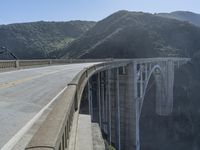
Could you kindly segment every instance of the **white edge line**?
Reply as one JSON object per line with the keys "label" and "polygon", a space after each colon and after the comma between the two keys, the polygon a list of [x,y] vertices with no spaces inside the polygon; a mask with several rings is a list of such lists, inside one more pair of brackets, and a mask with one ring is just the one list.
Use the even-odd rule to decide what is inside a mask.
{"label": "white edge line", "polygon": [[25,124],[27,125],[24,125],[10,140],[0,149],[3,150],[12,150],[12,149],[19,141],[32,126],[40,117],[47,108],[61,95],[64,91],[65,89],[66,91],[67,85],[63,90],[58,93],[51,101],[36,114],[30,121]]}

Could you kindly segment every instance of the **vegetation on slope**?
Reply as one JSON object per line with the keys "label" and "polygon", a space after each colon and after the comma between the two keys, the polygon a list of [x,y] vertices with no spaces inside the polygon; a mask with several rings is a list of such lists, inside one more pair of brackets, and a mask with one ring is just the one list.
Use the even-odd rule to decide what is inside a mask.
{"label": "vegetation on slope", "polygon": [[161,17],[150,14],[137,12],[120,11],[112,15],[99,22],[92,28],[88,32],[84,33],[81,37],[76,40],[57,53],[57,57],[70,58],[103,58],[107,57],[120,58],[150,57],[169,56],[190,56],[196,51],[200,48],[200,44],[198,41],[200,38],[200,28],[194,26],[186,22]]}
{"label": "vegetation on slope", "polygon": [[200,27],[200,14],[197,14],[192,12],[184,11],[174,11],[176,12],[166,13],[160,13],[156,15],[160,16],[173,19],[177,19],[177,20],[190,22],[190,23]]}
{"label": "vegetation on slope", "polygon": [[93,22],[81,21],[59,22],[46,22],[40,21],[42,22],[24,23],[19,24],[1,25],[0,28],[0,46],[3,46],[9,48],[14,54],[18,56],[18,58],[25,59],[41,58],[45,58],[49,57],[49,53],[53,51],[55,51],[67,45],[82,34],[92,27],[95,23]]}

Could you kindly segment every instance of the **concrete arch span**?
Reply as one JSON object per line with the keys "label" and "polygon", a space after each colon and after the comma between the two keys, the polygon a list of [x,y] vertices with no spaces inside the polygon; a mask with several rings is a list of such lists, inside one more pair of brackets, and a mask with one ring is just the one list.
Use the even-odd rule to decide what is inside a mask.
{"label": "concrete arch span", "polygon": [[142,111],[143,104],[144,100],[147,90],[147,89],[151,76],[154,76],[156,87],[156,113],[159,115],[169,115],[172,109],[173,103],[174,102],[170,101],[172,103],[168,104],[167,103],[167,98],[166,87],[165,76],[163,70],[159,65],[155,65],[148,74],[148,76],[145,82],[144,87],[144,91],[140,101],[140,109],[139,115],[141,115]]}

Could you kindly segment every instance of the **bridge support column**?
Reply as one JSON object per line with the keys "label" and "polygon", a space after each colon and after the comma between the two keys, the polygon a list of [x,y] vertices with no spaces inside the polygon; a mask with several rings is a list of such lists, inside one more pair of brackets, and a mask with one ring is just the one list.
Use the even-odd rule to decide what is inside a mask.
{"label": "bridge support column", "polygon": [[139,136],[139,104],[140,100],[138,96],[137,85],[138,87],[137,80],[138,80],[137,65],[136,63],[132,63],[128,65],[127,70],[127,88],[125,102],[126,100],[126,109],[125,116],[126,120],[125,139],[125,146],[124,150],[138,150],[140,149]]}
{"label": "bridge support column", "polygon": [[102,125],[101,112],[101,75],[99,72],[97,75],[97,94],[98,108],[99,114],[98,118],[100,119],[98,119],[100,127],[101,129]]}
{"label": "bridge support column", "polygon": [[111,118],[109,122],[110,142],[114,145],[117,150],[120,150],[121,148],[121,141],[120,134],[121,136],[120,127],[120,104],[119,93],[120,95],[119,88],[119,75],[118,68],[115,68],[110,70],[110,77],[109,81],[110,91],[110,100],[109,113],[109,118]]}
{"label": "bridge support column", "polygon": [[166,83],[166,94],[167,98],[166,103],[167,104],[166,111],[165,109],[167,115],[168,115],[172,112],[173,106],[173,95],[174,79],[174,65],[173,61],[168,61],[167,63],[166,74],[166,78],[165,83],[166,81],[165,85]]}
{"label": "bridge support column", "polygon": [[88,100],[89,110],[89,114],[91,115],[91,119],[93,122],[93,93],[92,89],[93,91],[92,86],[90,79],[89,79],[87,84],[88,86]]}
{"label": "bridge support column", "polygon": [[168,61],[163,64],[163,74],[161,74],[161,72],[156,70],[154,74],[156,82],[156,113],[159,115],[168,115],[172,112],[173,104],[173,94],[174,76],[174,64],[172,61]]}
{"label": "bridge support column", "polygon": [[101,111],[101,115],[102,119],[101,117],[102,125],[102,129],[105,134],[106,132],[106,126],[105,128],[106,119],[105,121],[106,117],[105,118],[106,114],[105,116],[106,109],[105,104],[105,72],[101,72],[101,109],[102,107]]}
{"label": "bridge support column", "polygon": [[116,118],[116,128],[117,126],[116,130],[117,136],[116,135],[116,140],[117,150],[121,150],[121,132],[120,127],[121,129],[121,124],[120,109],[120,102],[119,93],[120,95],[119,91],[120,93],[119,88],[119,70],[120,69],[116,68],[116,72],[115,75],[116,73],[116,78],[115,82],[117,83],[115,83],[116,89],[116,108],[117,112],[115,113],[117,113]]}
{"label": "bridge support column", "polygon": [[107,135],[108,135],[107,139],[110,145],[111,145],[112,140],[111,139],[111,133],[112,135],[111,128],[111,124],[112,126],[111,121],[111,105],[110,90],[111,90],[110,85],[110,81],[111,71],[109,68],[106,72],[106,95],[107,109],[106,107],[107,111]]}

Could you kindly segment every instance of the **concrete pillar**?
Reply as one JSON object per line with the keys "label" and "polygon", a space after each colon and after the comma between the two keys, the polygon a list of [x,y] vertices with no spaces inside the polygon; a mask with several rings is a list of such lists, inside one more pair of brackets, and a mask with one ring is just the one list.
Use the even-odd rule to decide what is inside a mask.
{"label": "concrete pillar", "polygon": [[148,64],[145,64],[145,81],[147,81],[148,75]]}
{"label": "concrete pillar", "polygon": [[156,70],[154,74],[156,82],[156,113],[159,115],[168,115],[172,112],[173,104],[173,95],[174,77],[174,65],[173,61],[168,61],[161,67],[163,67],[162,72],[160,70]]}
{"label": "concrete pillar", "polygon": [[127,77],[128,79],[127,70],[128,69],[124,69],[125,67],[124,68],[123,66],[123,70],[120,70],[119,77],[119,89],[120,93],[119,91],[120,108],[120,140],[121,150],[125,150],[125,142],[126,130],[127,126],[126,124],[127,118],[126,114],[127,108],[126,100],[127,94],[127,86],[128,82]]}
{"label": "concrete pillar", "polygon": [[117,129],[116,133],[117,133],[116,139],[116,143],[117,147],[116,145],[117,150],[121,150],[121,137],[120,122],[120,118],[121,120],[120,113],[120,106],[119,91],[120,93],[119,88],[119,70],[120,69],[116,68],[116,85],[115,83],[116,87],[116,99],[117,103],[116,101],[117,107],[116,105],[117,111],[116,120],[116,124],[117,128],[115,129]]}
{"label": "concrete pillar", "polygon": [[140,64],[140,97],[144,96],[143,95],[143,69],[144,69],[142,64]]}
{"label": "concrete pillar", "polygon": [[88,98],[89,112],[90,116],[91,114],[91,118],[93,121],[93,111],[92,98],[92,88],[91,79],[89,79],[87,84],[88,86]]}
{"label": "concrete pillar", "polygon": [[155,80],[156,86],[156,113],[159,115],[163,115],[164,113],[163,111],[166,106],[166,93],[165,86],[164,77],[162,73],[157,69],[156,69],[154,73]]}
{"label": "concrete pillar", "polygon": [[101,115],[102,125],[102,129],[105,133],[105,129],[104,131],[105,127],[105,92],[104,81],[105,83],[104,78],[104,72],[101,72],[101,109],[102,107],[101,111]]}
{"label": "concrete pillar", "polygon": [[173,96],[174,80],[174,65],[173,61],[168,61],[167,64],[167,81],[166,79],[167,84],[166,91],[167,89],[166,93],[167,97],[167,104],[168,108],[166,108],[167,110],[166,109],[166,114],[170,114],[172,112],[173,106]]}
{"label": "concrete pillar", "polygon": [[138,81],[137,72],[137,65],[136,63],[132,63],[128,65],[128,68],[127,87],[126,100],[125,98],[126,104],[126,120],[125,139],[125,150],[138,150],[140,149],[139,136],[139,98],[137,92],[137,79]]}
{"label": "concrete pillar", "polygon": [[116,148],[116,135],[117,137],[116,130],[117,132],[116,121],[117,121],[116,118],[116,113],[117,115],[116,110],[117,110],[116,107],[117,106],[116,103],[116,85],[115,87],[116,81],[115,83],[116,79],[116,76],[115,69],[111,69],[110,74],[111,72],[110,77],[110,103],[111,119],[111,127],[110,125],[111,131],[110,133],[111,139],[110,139],[113,146],[113,143]]}
{"label": "concrete pillar", "polygon": [[97,94],[98,104],[99,118],[98,116],[99,120],[98,118],[100,127],[101,129],[102,125],[101,112],[101,75],[99,72],[97,75]]}
{"label": "concrete pillar", "polygon": [[110,91],[110,69],[109,69],[105,71],[105,78],[104,76],[105,82],[104,80],[105,84],[105,93],[104,91],[105,99],[104,105],[105,110],[105,114],[104,127],[104,131],[107,136],[107,141],[108,139],[109,144],[111,144],[111,106]]}
{"label": "concrete pillar", "polygon": [[90,114],[91,114],[91,110],[90,99],[91,98],[90,95],[91,94],[90,91],[90,79],[88,79],[87,86],[87,90],[88,94],[87,95],[88,99],[89,113]]}
{"label": "concrete pillar", "polygon": [[111,120],[111,97],[110,93],[111,87],[110,89],[111,83],[110,78],[111,74],[111,70],[109,68],[107,71],[107,77],[106,75],[107,79],[107,94],[108,108],[108,141],[110,145],[112,141],[111,136],[112,133],[111,128],[112,125]]}
{"label": "concrete pillar", "polygon": [[90,85],[90,103],[91,115],[91,119],[93,122],[93,116],[94,118],[93,111],[93,88],[91,83],[89,83]]}

